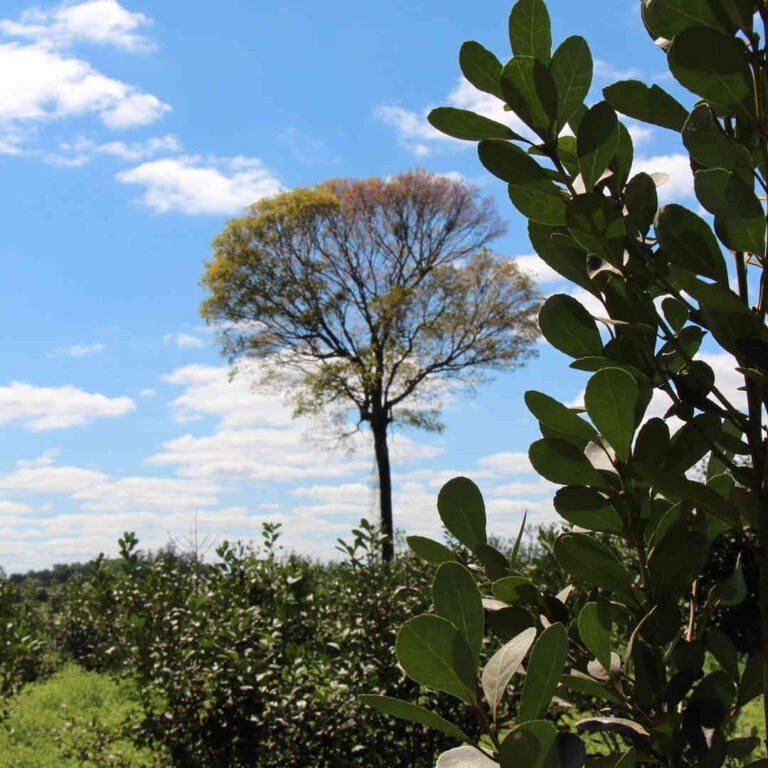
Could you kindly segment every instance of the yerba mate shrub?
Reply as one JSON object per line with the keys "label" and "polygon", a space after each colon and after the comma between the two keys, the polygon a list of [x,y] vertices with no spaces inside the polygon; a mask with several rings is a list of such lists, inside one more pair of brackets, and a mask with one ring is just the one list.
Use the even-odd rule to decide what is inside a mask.
{"label": "yerba mate shrub", "polygon": [[[766,766],[765,745],[758,736],[732,737],[742,707],[768,691],[768,464],[764,418],[768,399],[768,292],[765,195],[768,190],[768,8],[763,0],[642,0],[642,15],[648,34],[666,56],[671,75],[697,99],[691,111],[658,86],[627,79],[604,88],[600,102],[584,104],[592,82],[592,57],[585,39],[570,36],[552,52],[549,15],[543,0],[518,0],[508,18],[512,57],[505,65],[477,42],[466,42],[459,53],[462,73],[473,86],[500,99],[531,131],[529,139],[484,116],[452,108],[437,108],[428,116],[434,127],[456,138],[477,141],[481,164],[506,184],[512,205],[527,219],[531,244],[544,262],[603,306],[597,318],[569,293],[550,296],[541,309],[538,325],[549,343],[572,359],[571,367],[588,373],[583,409],[569,408],[543,392],[527,391],[525,404],[539,422],[542,437],[530,446],[530,462],[540,475],[559,486],[553,505],[569,528],[557,538],[553,552],[574,587],[552,595],[518,574],[516,563],[489,546],[481,491],[467,478],[452,479],[440,492],[437,505],[444,525],[464,546],[465,557],[422,537],[410,539],[413,551],[436,564],[432,612],[412,617],[399,629],[396,658],[412,680],[460,699],[485,733],[476,741],[428,709],[378,696],[364,697],[376,709],[452,734],[458,744],[438,759],[439,768],[589,766],[718,766],[727,762]],[[659,207],[654,177],[633,172],[633,142],[618,113],[680,134],[691,161],[698,201],[713,219],[714,229],[697,212],[675,203]],[[757,650],[743,659],[712,619],[720,607],[740,604],[746,594],[742,562],[759,570],[760,627]],[[742,546],[734,571],[705,590],[698,581],[715,538],[725,532]],[[743,384],[743,402],[725,394],[698,351],[704,338],[730,356]],[[648,405],[657,391],[669,404],[663,417],[648,418]],[[505,643],[487,659],[489,629]],[[703,461],[706,472],[697,480],[689,470]]]}

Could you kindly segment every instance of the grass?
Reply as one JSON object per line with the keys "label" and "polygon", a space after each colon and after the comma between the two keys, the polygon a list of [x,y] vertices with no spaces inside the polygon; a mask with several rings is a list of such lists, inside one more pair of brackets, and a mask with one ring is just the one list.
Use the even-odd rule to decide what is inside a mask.
{"label": "grass", "polygon": [[168,764],[159,753],[136,747],[122,731],[125,723],[140,711],[129,684],[68,664],[52,678],[26,686],[14,699],[12,714],[0,727],[0,768],[162,768]]}

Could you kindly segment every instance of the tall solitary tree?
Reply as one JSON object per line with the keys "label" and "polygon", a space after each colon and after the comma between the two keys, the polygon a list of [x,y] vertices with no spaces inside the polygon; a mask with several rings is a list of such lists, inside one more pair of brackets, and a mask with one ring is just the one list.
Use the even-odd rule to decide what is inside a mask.
{"label": "tall solitary tree", "polygon": [[223,350],[232,362],[245,356],[263,360],[270,375],[284,381],[299,414],[332,410],[348,420],[352,411],[358,426],[366,422],[372,431],[378,474],[384,561],[393,556],[392,492],[388,435],[394,423],[439,430],[440,393],[448,386],[474,387],[493,370],[516,368],[534,354],[538,297],[532,282],[509,260],[494,255],[486,246],[506,230],[491,200],[462,182],[418,171],[383,180],[332,180],[310,189],[301,188],[255,203],[245,217],[231,220],[214,242],[214,259],[207,263],[202,283],[210,294],[201,307],[203,318],[220,329]]}

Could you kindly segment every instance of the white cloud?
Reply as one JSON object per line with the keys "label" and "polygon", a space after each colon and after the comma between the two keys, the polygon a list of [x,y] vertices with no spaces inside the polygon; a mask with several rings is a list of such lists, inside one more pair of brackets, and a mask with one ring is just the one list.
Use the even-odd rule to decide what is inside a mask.
{"label": "white cloud", "polygon": [[632,140],[634,147],[646,143],[651,139],[654,134],[654,130],[652,127],[632,122],[626,122],[625,124]]}
{"label": "white cloud", "polygon": [[[422,157],[428,155],[441,146],[473,146],[472,142],[461,141],[448,136],[434,129],[426,119],[431,107],[415,112],[396,105],[378,105],[373,112],[375,117],[395,129],[399,143],[417,156]],[[491,95],[477,90],[464,78],[460,77],[456,86],[447,97],[445,105],[467,110],[480,114],[508,126],[514,131],[526,137],[534,136],[531,132],[514,113],[504,111],[502,101]]]}
{"label": "white cloud", "polygon": [[64,356],[71,357],[83,357],[102,352],[105,346],[101,343],[93,343],[91,344],[75,344],[54,348],[46,355],[49,357],[60,357]]}
{"label": "white cloud", "polygon": [[91,488],[107,481],[106,475],[98,471],[72,466],[47,466],[21,467],[11,474],[0,476],[0,490],[24,491],[33,493],[74,495],[78,493],[86,492]]}
{"label": "white cloud", "polygon": [[75,43],[84,42],[108,45],[130,51],[144,51],[153,47],[148,39],[136,32],[152,22],[143,14],[126,10],[115,0],[89,0],[80,3],[64,2],[52,9],[31,8],[23,12],[18,22],[5,19],[0,21],[0,32],[8,36],[24,38],[58,47],[69,46]]}
{"label": "white cloud", "polygon": [[519,452],[500,452],[481,458],[478,462],[480,466],[488,468],[500,474],[512,474],[512,475],[532,473],[534,471],[529,461],[527,453]]}
{"label": "white cloud", "polygon": [[94,114],[109,128],[123,128],[153,123],[171,108],[152,94],[144,93],[134,86],[101,74],[85,61],[71,57],[37,44],[24,45],[12,42],[0,44],[0,71],[13,72],[13,76],[0,79],[0,121],[42,121]]}
{"label": "white cloud", "polygon": [[516,266],[524,273],[533,279],[537,283],[545,284],[554,282],[563,281],[563,277],[548,265],[537,254],[532,254],[514,257],[513,260]]}
{"label": "white cloud", "polygon": [[204,346],[204,342],[197,337],[184,333],[174,333],[170,334],[166,334],[163,338],[164,345],[174,345],[179,349],[200,348]]}
{"label": "white cloud", "polygon": [[81,167],[87,164],[96,156],[111,156],[125,161],[136,162],[151,158],[161,153],[175,153],[181,150],[181,144],[174,135],[166,135],[135,142],[112,141],[99,144],[83,136],[79,136],[73,141],[60,143],[56,152],[45,152],[41,155],[43,160],[51,165],[65,167]]}
{"label": "white cloud", "polygon": [[142,397],[147,397],[147,398],[156,396],[157,392],[151,388],[144,388],[138,393]]}
{"label": "white cloud", "polygon": [[205,160],[198,156],[185,156],[179,158],[150,161],[117,174],[116,179],[125,184],[137,185],[144,188],[143,203],[159,213],[174,211],[192,215],[207,214],[224,215],[235,214],[262,198],[272,196],[282,191],[283,187],[274,175],[258,159],[239,156],[231,158],[209,158]]}
{"label": "white cloud", "polygon": [[0,387],[0,425],[18,421],[28,430],[35,432],[84,425],[97,418],[121,416],[135,409],[135,402],[130,398],[125,396],[112,398],[96,393],[90,393],[70,385],[55,387],[38,387],[21,382],[13,382],[9,385]]}
{"label": "white cloud", "polygon": [[17,467],[24,468],[34,468],[51,465],[60,452],[58,449],[46,449],[42,455],[34,459],[21,459],[16,462]]}
{"label": "white cloud", "polygon": [[593,73],[595,78],[617,81],[636,78],[639,74],[639,70],[635,68],[631,68],[621,69],[608,62],[598,58],[593,60]]}
{"label": "white cloud", "polygon": [[650,174],[655,173],[667,173],[669,177],[666,182],[657,188],[659,200],[662,203],[694,195],[694,182],[689,159],[686,154],[677,153],[677,154],[662,155],[647,157],[637,157],[633,165],[632,174],[643,172]]}

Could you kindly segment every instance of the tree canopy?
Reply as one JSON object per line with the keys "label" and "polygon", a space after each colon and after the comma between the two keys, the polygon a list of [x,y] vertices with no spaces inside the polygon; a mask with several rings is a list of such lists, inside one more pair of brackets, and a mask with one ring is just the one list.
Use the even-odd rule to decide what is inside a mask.
{"label": "tree canopy", "polygon": [[204,318],[220,328],[223,349],[233,361],[244,356],[264,359],[268,371],[288,386],[298,413],[335,412],[341,425],[348,425],[351,410],[359,426],[366,421],[374,433],[385,534],[391,538],[391,494],[386,434],[393,422],[439,430],[440,399],[447,386],[473,387],[493,370],[514,368],[533,356],[538,298],[532,281],[510,259],[497,256],[487,246],[506,230],[491,201],[463,182],[417,170],[388,179],[331,180],[310,189],[301,188],[255,203],[244,217],[230,221],[214,242],[214,258],[207,265],[202,284],[211,294],[201,307]]}

